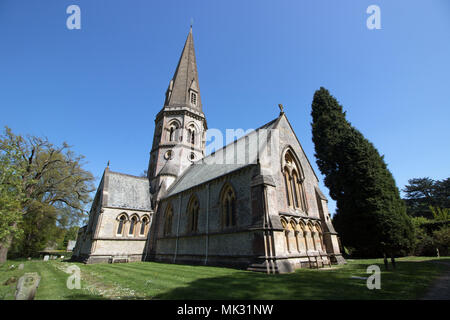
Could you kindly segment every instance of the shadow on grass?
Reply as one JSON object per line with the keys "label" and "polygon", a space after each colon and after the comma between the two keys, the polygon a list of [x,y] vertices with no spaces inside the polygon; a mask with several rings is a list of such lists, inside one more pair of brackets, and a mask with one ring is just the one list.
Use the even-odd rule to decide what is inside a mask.
{"label": "shadow on grass", "polygon": [[352,279],[351,276],[367,277],[371,275],[366,273],[367,264],[354,263],[336,269],[320,270],[302,269],[290,274],[268,275],[259,273],[240,271],[228,276],[204,278],[195,280],[182,287],[178,287],[155,296],[151,299],[187,299],[191,300],[202,299],[292,299],[332,299],[336,300],[347,299],[416,299],[421,296],[436,277],[445,270],[446,266],[428,261],[419,262],[413,261],[398,261],[396,270],[385,271],[383,266],[379,264],[381,271],[381,290],[368,290],[365,279]]}
{"label": "shadow on grass", "polygon": [[109,300],[108,298],[101,296],[92,295],[79,293],[75,293],[73,294],[64,296],[64,299],[69,300]]}

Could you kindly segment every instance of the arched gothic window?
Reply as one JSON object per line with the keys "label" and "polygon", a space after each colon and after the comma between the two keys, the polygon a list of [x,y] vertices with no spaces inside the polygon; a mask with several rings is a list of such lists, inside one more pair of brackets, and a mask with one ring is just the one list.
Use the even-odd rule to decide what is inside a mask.
{"label": "arched gothic window", "polygon": [[295,159],[293,152],[289,150],[285,152],[283,159],[283,170],[284,182],[286,191],[286,195],[288,207],[306,212],[307,210],[307,206],[306,197],[304,189],[302,172],[301,168]]}
{"label": "arched gothic window", "polygon": [[138,218],[135,216],[133,216],[130,220],[129,236],[130,235],[134,235],[136,225],[138,221]]}
{"label": "arched gothic window", "polygon": [[127,218],[125,214],[122,214],[118,219],[117,235],[122,235]]}
{"label": "arched gothic window", "polygon": [[140,235],[144,235],[146,234],[149,221],[149,218],[146,216],[144,216],[141,220]]}
{"label": "arched gothic window", "polygon": [[164,235],[166,235],[170,234],[172,229],[173,211],[171,204],[169,204],[166,210],[165,216],[164,229]]}
{"label": "arched gothic window", "polygon": [[235,193],[232,187],[227,184],[224,188],[221,195],[222,222],[222,227],[226,228],[231,227],[236,225],[236,198]]}
{"label": "arched gothic window", "polygon": [[287,169],[285,169],[284,172],[284,177],[285,187],[287,199],[287,203],[290,208],[292,205],[292,200],[291,196],[292,194],[290,188],[290,182],[289,173]]}
{"label": "arched gothic window", "polygon": [[188,226],[188,232],[197,232],[198,230],[198,226],[199,206],[199,202],[196,196],[192,196],[189,202],[188,209],[188,223],[187,228]]}
{"label": "arched gothic window", "polygon": [[169,132],[168,141],[172,142],[173,141],[178,141],[178,138],[179,126],[178,122],[174,121],[169,125],[168,131],[169,129]]}
{"label": "arched gothic window", "polygon": [[192,124],[188,127],[187,132],[187,140],[189,144],[195,145],[196,141],[196,130],[194,125]]}

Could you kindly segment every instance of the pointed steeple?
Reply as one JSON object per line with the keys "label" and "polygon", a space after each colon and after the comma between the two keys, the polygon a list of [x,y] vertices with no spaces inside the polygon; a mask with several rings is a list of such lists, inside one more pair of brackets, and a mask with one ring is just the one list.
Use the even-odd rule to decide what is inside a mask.
{"label": "pointed steeple", "polygon": [[192,25],[187,38],[173,78],[170,82],[166,93],[166,97],[164,105],[164,108],[185,107],[193,109],[202,112],[202,105],[201,101],[197,69],[192,30]]}

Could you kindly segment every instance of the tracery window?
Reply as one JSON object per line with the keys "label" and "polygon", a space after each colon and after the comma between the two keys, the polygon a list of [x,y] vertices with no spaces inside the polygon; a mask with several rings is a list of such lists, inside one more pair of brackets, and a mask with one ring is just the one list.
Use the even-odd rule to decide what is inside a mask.
{"label": "tracery window", "polygon": [[228,183],[222,191],[221,196],[222,223],[222,227],[226,228],[231,227],[236,225],[236,198],[235,193],[232,187]]}
{"label": "tracery window", "polygon": [[170,234],[172,229],[173,211],[171,204],[169,204],[166,210],[165,216],[164,229],[164,235],[166,235]]}
{"label": "tracery window", "polygon": [[198,230],[198,226],[199,206],[199,202],[197,197],[196,196],[192,196],[189,202],[187,213],[188,219],[188,225],[187,223],[188,232],[197,232]]}
{"label": "tracery window", "polygon": [[305,212],[307,211],[307,204],[306,197],[304,189],[302,171],[300,166],[297,162],[292,151],[288,150],[284,155],[283,160],[283,171],[284,181],[286,192],[286,198],[288,207]]}

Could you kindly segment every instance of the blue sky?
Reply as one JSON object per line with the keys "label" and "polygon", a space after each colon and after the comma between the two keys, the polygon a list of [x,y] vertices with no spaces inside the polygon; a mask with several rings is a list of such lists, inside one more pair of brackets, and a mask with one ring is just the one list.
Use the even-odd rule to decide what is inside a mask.
{"label": "blue sky", "polygon": [[[223,0],[219,1],[71,0],[42,0],[38,1],[0,0],[0,126],[10,126],[16,133],[46,136],[55,144],[66,140],[77,152],[86,156],[88,169],[99,179],[108,160],[112,170],[138,175],[147,167],[154,126],[154,117],[163,105],[165,91],[172,76],[187,35],[192,17],[203,107],[210,128],[255,128],[275,118],[279,112],[277,104],[281,103],[318,175],[311,138],[311,102],[315,90],[324,85],[337,98],[347,111],[347,118],[379,149],[401,189],[410,178],[426,176],[436,179],[447,178],[450,172],[449,124],[450,116],[450,2],[445,0],[417,1],[305,1]],[[81,30],[68,30],[66,26],[66,8],[73,3],[81,7]],[[381,10],[381,30],[369,30],[366,26],[367,6],[377,4]],[[334,213],[335,205],[330,200],[330,211]]]}

